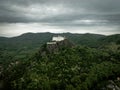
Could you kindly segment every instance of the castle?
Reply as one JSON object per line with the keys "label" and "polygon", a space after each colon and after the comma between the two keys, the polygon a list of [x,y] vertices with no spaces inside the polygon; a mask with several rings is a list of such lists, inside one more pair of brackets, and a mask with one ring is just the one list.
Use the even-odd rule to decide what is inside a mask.
{"label": "castle", "polygon": [[46,43],[46,49],[48,52],[46,53],[50,52],[48,53],[55,53],[64,48],[73,47],[75,45],[72,43],[66,38],[62,36],[58,36],[60,35],[56,36],[53,36],[51,41]]}

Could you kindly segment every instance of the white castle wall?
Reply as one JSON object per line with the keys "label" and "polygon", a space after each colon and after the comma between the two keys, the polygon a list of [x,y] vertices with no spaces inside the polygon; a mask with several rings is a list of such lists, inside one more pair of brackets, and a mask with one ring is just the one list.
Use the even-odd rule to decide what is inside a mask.
{"label": "white castle wall", "polygon": [[56,42],[47,42],[47,44],[56,44]]}
{"label": "white castle wall", "polygon": [[54,37],[53,36],[52,41],[63,41],[65,38],[61,36],[56,36],[58,37]]}

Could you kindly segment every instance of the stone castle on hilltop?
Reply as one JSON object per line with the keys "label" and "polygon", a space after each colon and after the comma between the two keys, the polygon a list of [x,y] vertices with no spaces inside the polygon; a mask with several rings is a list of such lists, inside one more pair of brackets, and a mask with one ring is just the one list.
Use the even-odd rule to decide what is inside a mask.
{"label": "stone castle on hilltop", "polygon": [[43,47],[40,52],[43,54],[41,55],[46,55],[46,53],[56,53],[60,50],[64,49],[65,48],[69,48],[74,47],[74,44],[65,37],[63,36],[58,36],[60,35],[56,36],[53,36],[51,40],[52,41],[47,42]]}

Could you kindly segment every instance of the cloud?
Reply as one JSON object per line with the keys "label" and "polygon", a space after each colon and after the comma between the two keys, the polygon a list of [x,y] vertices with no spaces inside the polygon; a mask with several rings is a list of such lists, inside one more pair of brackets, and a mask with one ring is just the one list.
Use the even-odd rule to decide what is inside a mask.
{"label": "cloud", "polygon": [[[95,14],[99,16],[99,15],[104,14],[108,15],[115,14],[115,15],[120,14],[120,0],[83,0],[63,0],[1,0],[0,3],[0,22],[41,22],[41,18],[42,20],[44,19],[54,17],[58,17],[58,18],[62,15],[64,20],[64,17],[68,17],[74,16],[74,17],[71,18],[75,18],[75,14],[76,15],[79,15],[81,18],[81,15],[86,15],[84,16],[91,14]],[[120,17],[120,16],[118,17],[119,19]],[[95,16],[94,18],[96,18]]]}
{"label": "cloud", "polygon": [[0,25],[0,36],[5,36],[10,37],[17,36],[23,33],[32,32],[36,33],[39,32],[45,32],[60,33],[68,32],[75,33],[96,33],[108,35],[111,34],[119,33],[119,30],[120,26],[108,26],[110,27],[106,26],[94,26],[96,25],[92,26],[75,26],[72,24],[70,24],[74,26],[70,27],[68,26],[70,25],[66,26],[68,25],[64,26],[64,25],[60,27],[56,25],[57,26],[53,26],[46,24],[42,23],[44,24],[38,23],[3,23],[1,24]]}
{"label": "cloud", "polygon": [[[41,30],[36,30],[37,27],[38,29],[38,26],[35,27],[35,23],[39,24],[39,29],[40,28],[44,27],[44,31],[56,32],[57,30],[63,32],[74,32],[70,28],[77,29],[76,32],[91,32],[90,28],[91,29],[95,29],[96,31],[93,32],[98,32],[99,28],[103,29],[102,32],[106,34],[109,31],[114,33],[117,29],[117,33],[119,33],[120,32],[118,26],[119,28],[120,22],[120,0],[0,0],[0,33],[3,33],[3,29],[7,34],[7,30],[9,31],[13,29],[13,28],[20,32],[20,28],[25,30],[24,28],[32,27],[31,28],[31,29],[26,31],[34,32],[39,31]],[[21,23],[28,27],[21,28],[21,25],[19,28],[20,23]],[[49,30],[48,31],[48,27],[51,28],[53,28]],[[112,29],[112,31],[111,31],[109,27],[113,28]],[[56,29],[56,30],[51,31],[53,30],[52,29]],[[6,29],[9,28],[10,30]]]}
{"label": "cloud", "polygon": [[51,32],[51,31],[55,33],[57,33],[65,30],[58,27],[54,26],[55,27],[47,25],[46,25],[39,23],[2,23],[1,25],[0,23],[0,28],[1,32],[0,30],[0,36],[7,36],[8,37],[17,36],[23,33],[32,32],[36,33],[39,32]]}

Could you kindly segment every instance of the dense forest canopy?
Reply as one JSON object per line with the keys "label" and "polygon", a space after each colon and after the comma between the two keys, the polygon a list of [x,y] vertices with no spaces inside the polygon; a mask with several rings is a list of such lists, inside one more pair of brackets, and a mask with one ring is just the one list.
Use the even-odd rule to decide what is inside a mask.
{"label": "dense forest canopy", "polygon": [[0,90],[110,90],[114,90],[112,89],[119,90],[120,88],[120,34],[107,36],[94,34],[78,34],[64,33],[59,35],[61,35],[66,37],[68,41],[64,41],[66,42],[62,44],[56,44],[58,45],[54,48],[52,54],[46,44],[46,42],[50,41],[53,36],[59,34],[48,33],[38,33],[34,34],[32,33],[28,33],[17,37],[10,38],[0,37]]}

